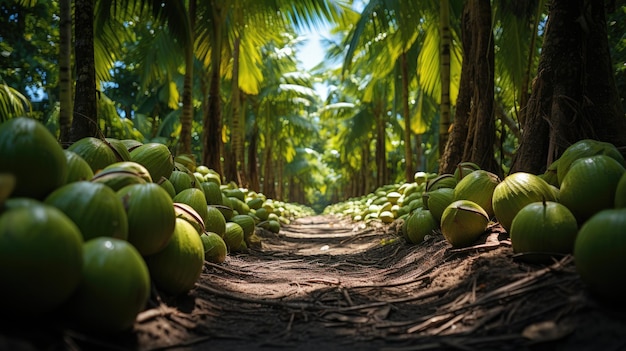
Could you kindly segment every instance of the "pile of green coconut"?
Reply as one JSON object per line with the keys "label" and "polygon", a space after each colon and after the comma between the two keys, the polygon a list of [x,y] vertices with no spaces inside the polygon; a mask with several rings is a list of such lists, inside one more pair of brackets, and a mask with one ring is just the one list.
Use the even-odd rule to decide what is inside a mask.
{"label": "pile of green coconut", "polygon": [[249,246],[259,245],[260,239],[255,233],[258,227],[278,234],[282,225],[296,217],[312,214],[313,210],[307,207],[268,199],[263,194],[236,187],[234,183],[222,184],[219,174],[195,162],[190,155],[174,156],[165,145],[128,140],[84,138],[63,149],[45,126],[36,120],[22,117],[10,120],[0,125],[0,281],[4,282],[0,294],[0,308],[9,315],[37,315],[58,312],[76,325],[101,332],[117,332],[131,329],[138,313],[145,309],[153,283],[160,291],[173,295],[185,293],[192,289],[199,278],[205,261],[220,263],[230,254],[248,250]]}
{"label": "pile of green coconut", "polygon": [[460,163],[454,173],[438,175],[416,172],[414,182],[382,186],[371,194],[329,206],[327,212],[348,216],[357,221],[379,220],[385,223],[400,222],[402,236],[411,244],[420,244],[428,234],[441,233],[454,249],[471,246],[486,232],[489,226],[500,225],[509,235],[516,258],[534,264],[550,263],[566,255],[573,255],[577,271],[592,292],[601,298],[614,301],[626,294],[626,286],[620,278],[619,267],[626,267],[626,175],[624,158],[617,148],[609,143],[586,139],[572,144],[542,175],[519,172],[509,174],[503,179],[471,162]]}

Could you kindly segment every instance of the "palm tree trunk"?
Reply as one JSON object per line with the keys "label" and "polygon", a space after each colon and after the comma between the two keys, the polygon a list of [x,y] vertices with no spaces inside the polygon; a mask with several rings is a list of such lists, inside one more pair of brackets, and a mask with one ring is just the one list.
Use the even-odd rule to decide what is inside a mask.
{"label": "palm tree trunk", "polygon": [[402,99],[404,119],[405,128],[404,133],[405,168],[405,178],[406,182],[411,182],[415,171],[413,167],[413,158],[411,144],[411,122],[409,104],[409,80],[408,71],[407,54],[406,52],[401,55],[402,85]]}
{"label": "palm tree trunk", "polygon": [[619,147],[626,147],[626,122],[619,101],[608,48],[604,1],[580,0],[552,0],[538,71],[539,73],[534,83],[528,106],[528,111],[520,145],[513,161],[511,172],[520,171],[540,173],[570,145],[578,140],[589,138],[610,142]]}
{"label": "palm tree trunk", "polygon": [[259,192],[260,190],[259,178],[257,157],[258,149],[258,142],[259,132],[258,125],[255,118],[252,126],[252,130],[249,141],[248,148],[248,159],[247,163],[248,167],[249,184],[249,188],[254,191]]}
{"label": "palm tree trunk", "polygon": [[468,132],[467,120],[471,110],[471,103],[474,86],[472,80],[472,61],[468,58],[472,49],[472,36],[470,8],[469,2],[465,2],[461,19],[461,35],[464,58],[462,64],[459,92],[456,103],[455,120],[452,126],[451,134],[449,140],[445,146],[444,154],[440,157],[439,174],[453,173],[458,164],[463,161],[463,157],[465,142]]}
{"label": "palm tree trunk", "polygon": [[[531,70],[535,61],[537,53],[535,47],[538,34],[538,26],[541,21],[541,14],[543,10],[543,6],[537,6],[536,12],[531,24],[532,24],[531,39],[529,47],[527,62],[520,91],[520,106],[523,107],[527,106],[528,100],[530,95],[529,91],[531,76]],[[520,125],[523,126],[525,122],[525,116],[527,112],[526,108],[520,108],[518,115],[518,120]]]}
{"label": "palm tree trunk", "polygon": [[189,33],[190,39],[185,51],[185,73],[183,87],[181,125],[179,152],[181,154],[191,154],[191,138],[193,115],[193,97],[192,93],[193,85],[194,48],[194,34],[196,10],[196,0],[189,0]]}
{"label": "palm tree trunk", "polygon": [[243,140],[245,136],[245,122],[243,119],[243,115],[241,112],[241,104],[240,97],[241,93],[239,87],[239,68],[240,46],[240,38],[238,35],[233,42],[233,62],[232,81],[231,96],[232,116],[231,120],[232,124],[231,133],[231,144],[233,159],[230,161],[234,163],[233,168],[236,173],[232,175],[237,178],[233,178],[240,186],[244,186],[244,180],[242,176],[243,171],[242,169],[244,164],[243,153],[244,144]]}
{"label": "palm tree trunk", "polygon": [[203,142],[204,146],[203,153],[203,163],[223,176],[223,169],[221,159],[223,152],[222,127],[221,84],[221,63],[223,16],[219,0],[212,3],[215,10],[213,14],[213,30],[211,38],[213,41],[211,51],[211,65],[210,82],[208,102],[208,114],[204,115],[203,122]]}
{"label": "palm tree trunk", "polygon": [[468,0],[470,12],[470,21],[472,41],[472,47],[467,59],[471,59],[473,91],[470,114],[468,120],[468,132],[463,155],[463,160],[475,163],[484,169],[499,175],[502,173],[494,158],[495,132],[494,99],[494,44],[491,21],[491,5],[490,0]]}
{"label": "palm tree trunk", "polygon": [[89,136],[98,136],[98,122],[97,109],[94,46],[94,0],[75,0],[75,31],[77,34],[75,37],[75,61],[77,73],[77,78],[74,102],[74,116],[70,133],[70,143]]}
{"label": "palm tree trunk", "polygon": [[450,117],[450,54],[451,36],[450,27],[449,0],[440,0],[440,43],[441,67],[440,71],[442,88],[441,89],[440,115],[439,136],[439,149],[440,155],[443,155],[447,142],[449,134],[449,130],[451,122]]}
{"label": "palm tree trunk", "polygon": [[376,144],[375,157],[376,161],[377,173],[376,186],[379,187],[387,183],[387,170],[386,147],[385,124],[385,118],[384,111],[380,108],[376,108],[375,114],[376,124]]}
{"label": "palm tree trunk", "polygon": [[272,144],[268,143],[265,148],[264,153],[264,162],[263,166],[264,170],[263,175],[263,193],[269,198],[276,198],[275,184],[274,186],[275,177],[273,165],[272,148]]}
{"label": "palm tree trunk", "polygon": [[60,32],[59,55],[59,72],[60,102],[59,120],[60,130],[60,140],[62,144],[66,144],[70,142],[70,131],[72,120],[72,114],[73,106],[72,95],[71,62],[72,18],[71,9],[71,0],[60,0],[59,4],[60,10]]}

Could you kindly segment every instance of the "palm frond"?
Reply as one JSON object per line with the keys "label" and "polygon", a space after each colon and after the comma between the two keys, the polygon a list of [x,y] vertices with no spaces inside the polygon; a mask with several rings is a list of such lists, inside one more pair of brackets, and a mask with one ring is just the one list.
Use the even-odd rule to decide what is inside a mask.
{"label": "palm frond", "polygon": [[33,109],[28,98],[15,89],[0,81],[0,122],[4,122],[11,118],[21,116],[26,116]]}

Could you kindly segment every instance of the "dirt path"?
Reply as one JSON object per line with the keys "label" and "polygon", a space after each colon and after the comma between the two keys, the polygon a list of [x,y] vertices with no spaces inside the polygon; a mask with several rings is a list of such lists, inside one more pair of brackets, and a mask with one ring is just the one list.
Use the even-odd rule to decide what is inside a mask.
{"label": "dirt path", "polygon": [[598,304],[587,295],[575,272],[571,257],[567,257],[549,266],[529,265],[515,261],[508,239],[495,227],[473,248],[453,251],[440,234],[429,237],[421,245],[408,245],[392,227],[379,225],[366,226],[329,216],[300,218],[276,234],[261,230],[257,233],[263,238],[263,248],[230,257],[221,265],[206,263],[200,282],[188,295],[174,298],[154,293],[150,308],[140,315],[133,334],[105,338],[62,329],[46,333],[45,337],[11,326],[11,338],[0,338],[0,349],[31,349],[110,350],[325,350],[572,350],[626,350],[626,320],[624,311]]}

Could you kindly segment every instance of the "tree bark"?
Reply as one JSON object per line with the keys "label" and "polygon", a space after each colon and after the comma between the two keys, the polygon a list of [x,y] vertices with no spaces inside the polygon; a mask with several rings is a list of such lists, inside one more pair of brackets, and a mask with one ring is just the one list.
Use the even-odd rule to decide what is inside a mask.
{"label": "tree bark", "polygon": [[589,138],[609,142],[618,147],[626,147],[626,119],[622,111],[617,94],[608,46],[604,8],[604,1],[580,0],[554,0],[550,9],[538,72],[527,108],[528,112],[519,147],[514,158],[511,171],[524,171],[534,173],[543,173],[548,165],[558,158],[567,147],[579,140]]}
{"label": "tree bark", "polygon": [[211,19],[213,24],[211,58],[211,67],[210,82],[208,102],[208,112],[203,119],[203,164],[214,170],[222,176],[224,175],[221,159],[223,153],[221,93],[220,89],[221,85],[221,56],[223,37],[222,39],[223,10],[220,6],[219,1],[214,1],[214,6],[215,10]]}
{"label": "tree bark", "polygon": [[60,32],[59,55],[59,75],[60,97],[59,126],[60,124],[60,141],[64,146],[70,142],[70,132],[72,120],[73,106],[72,94],[73,92],[73,85],[71,75],[71,59],[72,23],[71,0],[62,0],[59,2],[60,12]]}
{"label": "tree bark", "polygon": [[94,0],[77,0],[75,3],[75,31],[77,34],[75,37],[75,61],[77,72],[77,78],[74,102],[74,116],[70,133],[70,142],[74,142],[85,137],[94,137],[99,136],[97,109],[95,66],[94,49]]}
{"label": "tree bark", "polygon": [[440,159],[439,174],[452,174],[459,163],[463,161],[463,154],[468,131],[467,121],[471,108],[471,100],[473,95],[472,66],[472,62],[468,56],[472,49],[472,43],[469,2],[466,2],[461,17],[461,38],[464,57],[462,64],[459,92],[457,98],[455,116],[450,137],[447,143],[443,154]]}
{"label": "tree bark", "polygon": [[257,157],[258,149],[258,145],[259,131],[258,126],[256,120],[253,123],[251,136],[250,137],[248,147],[248,161],[247,161],[249,180],[249,188],[254,191],[259,192],[260,190],[259,178]]}
{"label": "tree bark", "polygon": [[191,136],[194,110],[193,105],[193,69],[195,56],[194,55],[194,34],[196,10],[196,0],[189,0],[189,42],[185,50],[185,73],[183,87],[181,123],[181,128],[178,152],[181,154],[191,154]]}
{"label": "tree bark", "polygon": [[450,29],[449,0],[440,0],[440,37],[441,45],[440,49],[441,65],[440,73],[441,77],[441,90],[440,113],[439,138],[439,154],[442,156],[449,137],[449,131],[451,122],[450,117],[451,106],[450,99],[450,54],[451,36]]}
{"label": "tree bark", "polygon": [[451,137],[447,145],[441,161],[440,173],[453,173],[456,166],[461,162],[472,162],[484,169],[499,175],[502,173],[494,157],[495,133],[494,92],[494,51],[491,21],[491,6],[489,0],[468,0],[465,4],[462,19],[462,25],[464,57],[461,78],[461,86],[457,102],[457,109]]}
{"label": "tree bark", "polygon": [[415,171],[413,164],[413,159],[411,143],[411,122],[409,104],[409,79],[407,58],[407,54],[405,51],[401,56],[402,86],[402,100],[404,120],[405,127],[404,134],[405,169],[405,178],[406,182],[412,182]]}
{"label": "tree bark", "polygon": [[470,24],[472,28],[472,46],[469,58],[472,62],[473,87],[472,104],[468,120],[468,133],[464,149],[463,160],[475,163],[484,169],[499,175],[503,173],[494,158],[495,132],[494,95],[494,44],[491,21],[491,4],[489,0],[469,0],[470,12]]}

